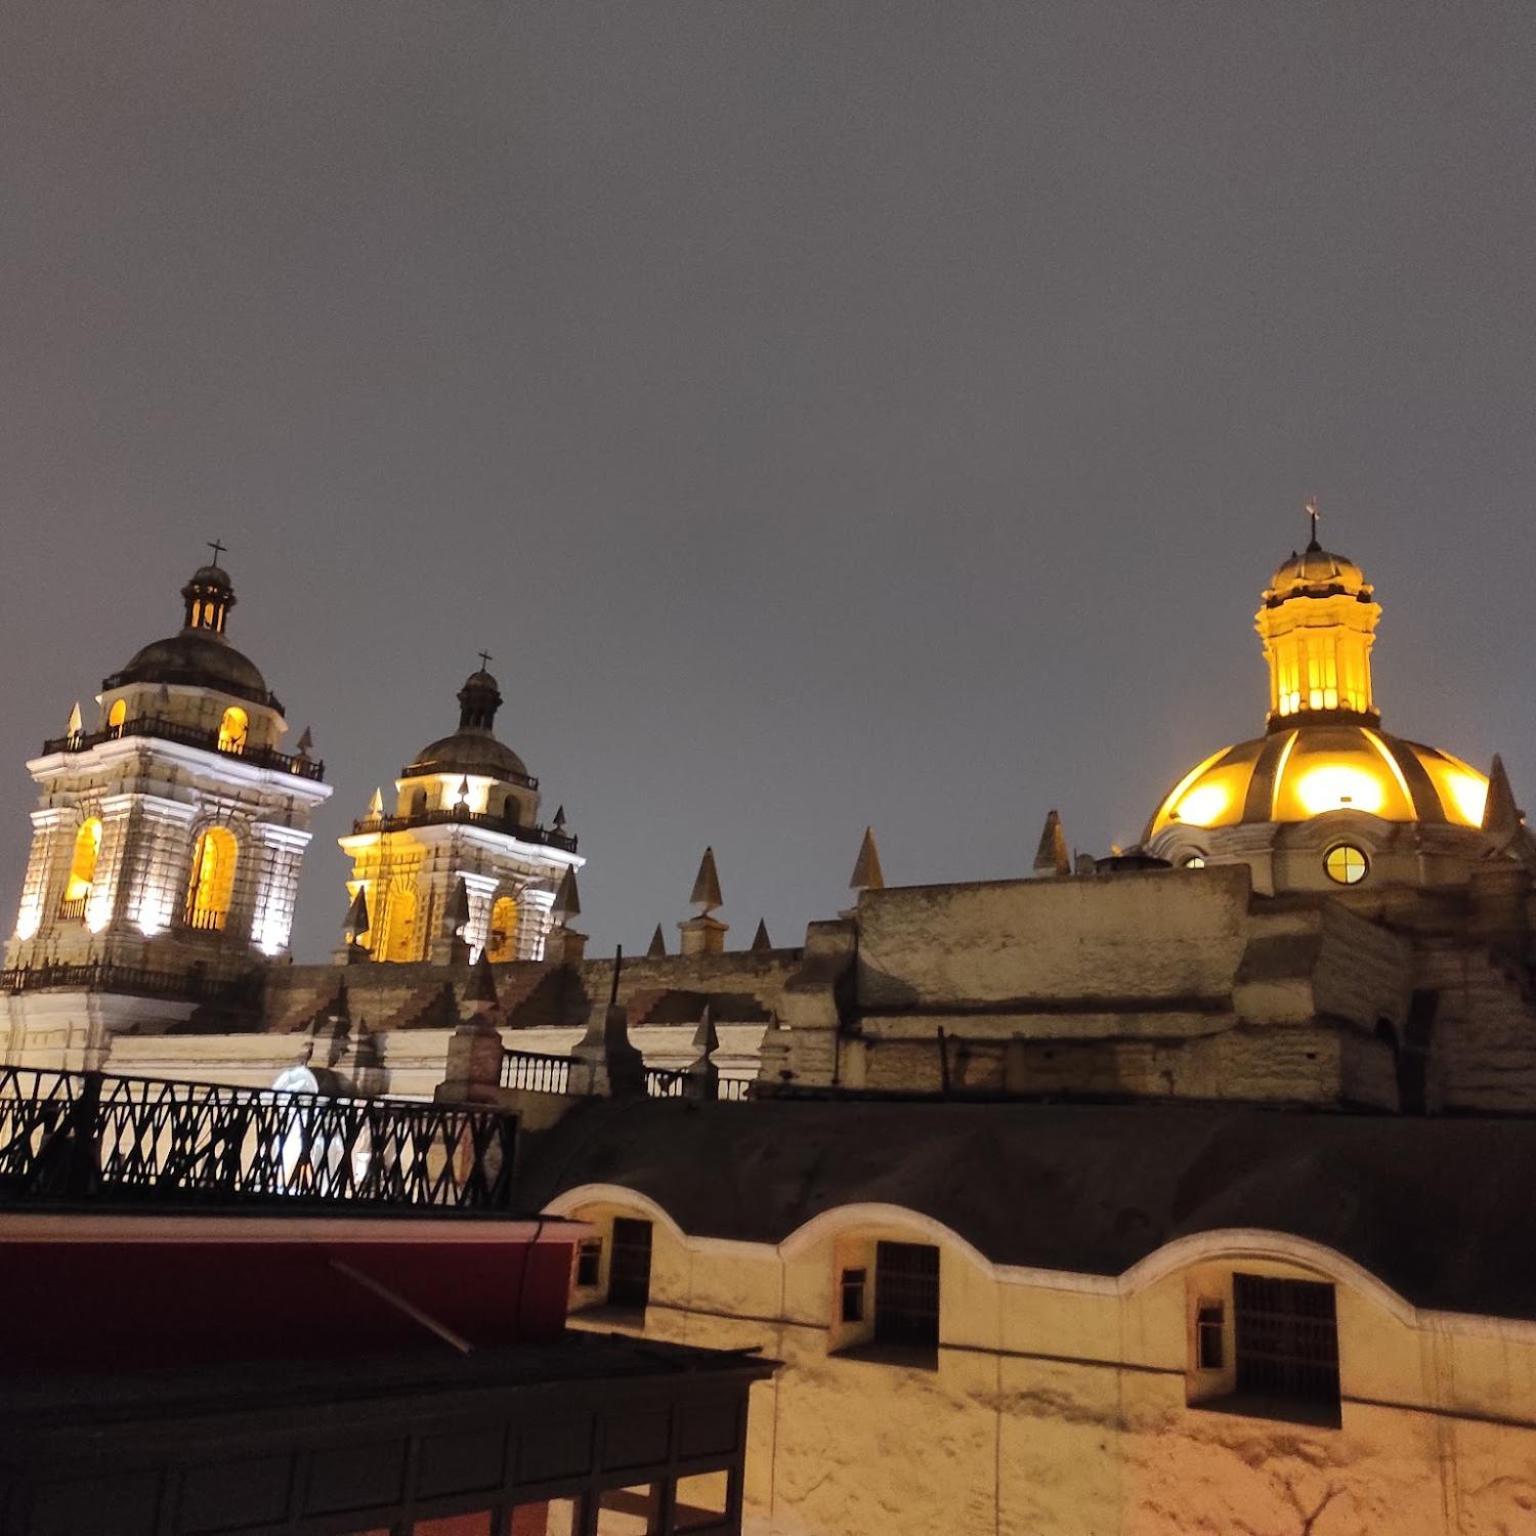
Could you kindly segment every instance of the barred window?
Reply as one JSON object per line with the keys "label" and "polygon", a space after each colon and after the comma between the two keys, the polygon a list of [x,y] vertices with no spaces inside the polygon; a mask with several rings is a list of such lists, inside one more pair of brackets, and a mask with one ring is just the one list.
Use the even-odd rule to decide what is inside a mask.
{"label": "barred window", "polygon": [[877,1244],[875,1286],[875,1342],[911,1348],[936,1349],[939,1335],[939,1251],[935,1246],[881,1241]]}
{"label": "barred window", "polygon": [[1335,1292],[1330,1284],[1239,1274],[1233,1274],[1237,1393],[1337,1407],[1340,1392]]}

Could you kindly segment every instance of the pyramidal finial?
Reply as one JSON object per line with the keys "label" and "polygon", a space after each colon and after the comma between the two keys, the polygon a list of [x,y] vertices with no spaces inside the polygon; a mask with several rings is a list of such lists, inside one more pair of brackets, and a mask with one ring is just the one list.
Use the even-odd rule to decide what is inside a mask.
{"label": "pyramidal finial", "polygon": [[366,887],[360,883],[349,907],[344,926],[344,931],[349,943],[355,943],[361,934],[368,931],[371,925],[366,897]]}
{"label": "pyramidal finial", "polygon": [[658,958],[665,957],[667,953],[662,925],[658,922],[646,953],[646,958]]}
{"label": "pyramidal finial", "polygon": [[296,754],[300,759],[307,758],[312,751],[314,746],[312,728],[306,725],[297,742]]}
{"label": "pyramidal finial", "polygon": [[1061,820],[1057,811],[1053,808],[1048,814],[1042,830],[1033,865],[1033,871],[1036,876],[1049,877],[1070,875],[1072,868],[1070,854]]}
{"label": "pyramidal finial", "polygon": [[448,903],[446,915],[452,934],[457,937],[470,919],[471,912],[469,895],[464,877],[460,876],[456,881]]}
{"label": "pyramidal finial", "polygon": [[850,888],[856,891],[884,889],[885,883],[882,868],[872,827],[866,826],[850,881]]}
{"label": "pyramidal finial", "polygon": [[772,950],[772,944],[766,926],[765,918],[760,920],[750,946],[750,952],[757,953],[766,952]]}
{"label": "pyramidal finial", "polygon": [[483,947],[477,960],[472,968],[464,993],[465,1002],[496,1006],[499,1001],[492,967],[486,948]]}
{"label": "pyramidal finial", "polygon": [[712,847],[706,847],[693,887],[690,902],[704,914],[722,905],[723,901]]}
{"label": "pyramidal finial", "polygon": [[457,791],[456,805],[462,805],[467,803],[470,788],[468,783],[467,775],[461,778],[461,782]]}
{"label": "pyramidal finial", "polygon": [[1495,753],[1489,773],[1489,787],[1482,820],[1482,830],[1491,836],[1503,839],[1514,835],[1524,818],[1517,806],[1507,773],[1500,756]]}
{"label": "pyramidal finial", "polygon": [[553,826],[555,830],[560,831],[564,829],[567,819],[563,804],[560,804],[557,808],[553,818]]}
{"label": "pyramidal finial", "polygon": [[369,818],[381,818],[383,814],[383,798],[381,788],[376,787],[370,799],[368,810]]}
{"label": "pyramidal finial", "polygon": [[553,911],[562,922],[580,914],[581,908],[574,866],[567,866],[556,896]]}
{"label": "pyramidal finial", "polygon": [[707,1059],[719,1046],[719,1038],[714,1024],[712,1005],[706,1000],[693,1041],[694,1046],[700,1049],[703,1058]]}
{"label": "pyramidal finial", "polygon": [[70,737],[79,737],[83,732],[83,721],[80,703],[78,699],[72,706],[67,722],[66,735]]}

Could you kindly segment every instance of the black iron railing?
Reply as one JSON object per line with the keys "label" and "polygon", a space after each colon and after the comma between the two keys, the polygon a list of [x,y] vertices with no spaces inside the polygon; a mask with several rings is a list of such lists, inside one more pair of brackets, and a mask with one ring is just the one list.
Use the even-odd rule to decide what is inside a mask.
{"label": "black iron railing", "polygon": [[425,826],[453,824],[481,827],[528,842],[555,847],[574,852],[577,847],[577,837],[550,828],[522,826],[501,816],[471,811],[464,807],[456,806],[422,811],[405,815],[371,816],[354,821],[351,828],[354,834],[373,832],[399,832]]}
{"label": "black iron railing", "polygon": [[260,993],[260,975],[255,973],[236,977],[209,977],[200,973],[164,971],[98,961],[76,964],[46,963],[42,965],[15,967],[0,972],[0,992],[23,992],[49,990],[111,992],[175,1000],[236,1005],[253,1000]]}
{"label": "black iron railing", "polygon": [[124,737],[146,737],[189,745],[269,769],[319,781],[324,779],[324,763],[274,750],[233,744],[221,745],[217,730],[147,716],[125,721],[117,726],[90,733],[78,733],[44,741],[43,754],[82,752],[105,742]]}
{"label": "black iron railing", "polygon": [[58,908],[58,916],[60,920],[66,921],[83,920],[89,896],[88,894],[75,898],[61,898]]}
{"label": "black iron railing", "polygon": [[569,1092],[571,1059],[561,1056],[506,1050],[503,1055],[501,1082],[503,1087],[538,1092],[564,1094]]}
{"label": "black iron railing", "polygon": [[123,1204],[218,1206],[280,1203],[282,1208],[350,1206],[402,1210],[505,1211],[511,1204],[516,1119],[485,1108],[360,1098],[16,1068],[0,1068],[0,1205],[105,1202]]}

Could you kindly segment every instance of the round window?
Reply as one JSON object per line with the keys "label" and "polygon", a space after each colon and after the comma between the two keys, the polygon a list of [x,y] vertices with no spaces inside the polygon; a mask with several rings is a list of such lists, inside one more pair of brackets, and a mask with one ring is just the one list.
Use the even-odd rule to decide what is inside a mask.
{"label": "round window", "polygon": [[1206,867],[1206,858],[1202,855],[1196,853],[1190,855],[1183,860],[1180,867],[1186,869],[1200,869]]}
{"label": "round window", "polygon": [[1356,846],[1348,844],[1341,844],[1329,850],[1324,859],[1325,872],[1331,880],[1339,884],[1352,885],[1364,880],[1369,868],[1369,862],[1365,852]]}

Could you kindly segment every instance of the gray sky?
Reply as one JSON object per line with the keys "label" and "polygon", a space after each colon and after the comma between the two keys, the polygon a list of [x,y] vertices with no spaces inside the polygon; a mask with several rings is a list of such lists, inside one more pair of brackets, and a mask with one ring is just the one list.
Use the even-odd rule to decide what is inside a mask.
{"label": "gray sky", "polygon": [[178,587],[218,535],[241,597],[230,632],[317,741],[337,794],[317,822],[295,938],[302,959],[332,946],[347,904],[336,837],[416,748],[456,723],[455,691],[485,646],[507,697],[501,729],[582,836],[584,921],[600,952],[680,919],[702,846],[715,844],[735,944],[764,916],[779,943],[840,908],[864,823],[873,822],[892,884],[1022,874],[1052,805],[1078,848],[1133,841],[1165,786],[1203,754],[1261,730],[1266,692],[1251,618],[1264,577],[1304,535],[1301,499],[1321,497],[1326,541],[1363,561],[1385,606],[1375,676],[1387,728],[1485,762],[1501,749],[1524,802],[1536,808],[1536,744],[1527,677],[1536,639],[1536,411],[1536,5],[1412,3],[607,3],[453,0],[151,4],[0,0],[0,634],[10,663],[0,675],[0,887],[9,931],[28,835],[26,757],[141,644],[179,623]]}

